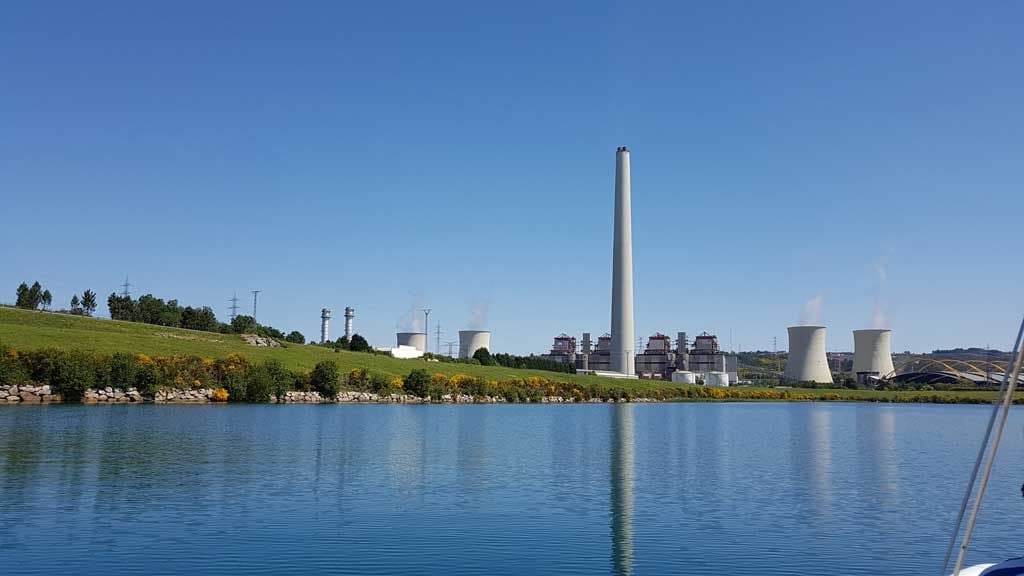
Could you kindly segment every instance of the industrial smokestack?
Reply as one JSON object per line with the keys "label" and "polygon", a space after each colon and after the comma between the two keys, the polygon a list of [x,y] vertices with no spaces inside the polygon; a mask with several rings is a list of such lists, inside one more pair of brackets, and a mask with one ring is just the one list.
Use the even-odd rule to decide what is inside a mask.
{"label": "industrial smokestack", "polygon": [[804,381],[822,383],[833,383],[832,375],[826,357],[826,328],[821,326],[794,326],[788,328],[789,346],[789,354],[784,374],[785,379],[791,381]]}
{"label": "industrial smokestack", "polygon": [[332,313],[330,309],[323,308],[321,314],[321,343],[326,343],[329,339],[329,321],[331,317]]}
{"label": "industrial smokestack", "polygon": [[400,346],[410,346],[421,352],[426,352],[427,338],[427,334],[419,332],[399,332],[397,335],[397,344]]}
{"label": "industrial smokestack", "polygon": [[613,254],[613,268],[610,366],[612,371],[628,375],[635,374],[634,356],[635,352],[633,301],[633,282],[631,214],[630,167],[629,152],[626,147],[618,147],[616,155],[616,167]]}
{"label": "industrial smokestack", "polygon": [[344,335],[346,339],[350,341],[353,335],[353,329],[354,309],[351,307],[345,307],[345,320]]}
{"label": "industrial smokestack", "polygon": [[855,344],[853,370],[859,382],[865,383],[872,377],[882,378],[888,376],[894,372],[894,368],[891,355],[891,330],[885,329],[863,329],[853,331]]}
{"label": "industrial smokestack", "polygon": [[471,330],[461,330],[459,334],[460,345],[459,350],[459,358],[471,358],[476,351],[481,348],[486,348],[490,352],[490,338],[491,334],[489,331]]}

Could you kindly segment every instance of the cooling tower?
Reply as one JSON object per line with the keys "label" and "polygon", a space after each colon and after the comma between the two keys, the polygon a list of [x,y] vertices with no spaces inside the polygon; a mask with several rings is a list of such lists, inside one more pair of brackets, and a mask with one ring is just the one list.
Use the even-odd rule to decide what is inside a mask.
{"label": "cooling tower", "polygon": [[459,331],[459,339],[460,343],[459,350],[459,358],[470,358],[478,349],[483,348],[490,350],[490,338],[491,334],[489,331],[467,330]]}
{"label": "cooling tower", "polygon": [[869,376],[885,377],[894,372],[891,353],[891,330],[885,329],[863,329],[853,331],[855,347],[853,366],[853,370],[859,381]]}
{"label": "cooling tower", "polygon": [[613,253],[613,264],[610,367],[612,371],[627,375],[635,374],[634,357],[637,351],[634,331],[632,241],[631,222],[630,154],[627,147],[618,147],[616,155]]}
{"label": "cooling tower", "polygon": [[791,381],[804,381],[822,383],[832,383],[833,381],[826,357],[826,328],[821,326],[794,326],[788,328],[789,346],[789,355],[784,374],[785,379]]}
{"label": "cooling tower", "polygon": [[418,332],[399,332],[397,335],[397,342],[398,346],[410,346],[421,352],[425,352],[427,343],[427,334]]}

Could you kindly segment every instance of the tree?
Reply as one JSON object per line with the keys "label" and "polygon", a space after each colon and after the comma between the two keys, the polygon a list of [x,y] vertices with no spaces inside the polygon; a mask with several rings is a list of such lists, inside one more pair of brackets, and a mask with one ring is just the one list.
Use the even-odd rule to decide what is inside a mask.
{"label": "tree", "polygon": [[111,319],[127,321],[137,321],[138,317],[136,304],[130,296],[120,296],[112,292],[107,301]]}
{"label": "tree", "polygon": [[474,353],[472,357],[480,362],[480,364],[486,366],[490,366],[494,365],[494,360],[493,360],[489,351],[487,348],[478,348]]}
{"label": "tree", "polygon": [[181,316],[181,327],[194,330],[213,332],[218,331],[219,325],[214,312],[210,307],[194,308],[190,306],[186,306],[182,311]]}
{"label": "tree", "polygon": [[348,336],[342,336],[337,338],[334,344],[334,349],[343,349],[348,350],[350,347],[350,342]]}
{"label": "tree", "polygon": [[305,344],[305,338],[303,334],[298,331],[292,331],[284,338],[287,342],[299,344]]}
{"label": "tree", "polygon": [[34,310],[38,308],[42,300],[42,288],[39,282],[36,280],[30,288],[28,294],[29,301],[28,302],[29,308]]}
{"label": "tree", "polygon": [[16,307],[21,308],[29,308],[28,301],[28,296],[29,288],[26,283],[22,282],[18,287],[16,293]]}
{"label": "tree", "polygon": [[83,294],[81,300],[81,305],[85,315],[91,317],[97,306],[96,295],[93,291],[87,289]]}
{"label": "tree", "polygon": [[232,331],[237,334],[250,334],[256,332],[256,322],[252,316],[244,315],[237,315],[231,322]]}
{"label": "tree", "polygon": [[44,309],[48,309],[52,303],[52,295],[48,289],[43,291],[42,298],[42,302]]}
{"label": "tree", "polygon": [[81,314],[82,310],[80,307],[80,302],[79,298],[77,294],[74,294],[70,302],[71,310],[71,314]]}
{"label": "tree", "polygon": [[40,305],[44,302],[43,291],[40,283],[37,281],[30,287],[24,282],[19,285],[16,292],[16,307],[20,308],[33,310],[38,309]]}
{"label": "tree", "polygon": [[322,397],[329,399],[334,398],[339,393],[339,370],[337,364],[332,361],[321,361],[315,365],[311,375],[311,383],[312,387],[315,391],[319,392]]}
{"label": "tree", "polygon": [[365,338],[358,334],[353,334],[348,349],[355,352],[369,352],[373,350]]}

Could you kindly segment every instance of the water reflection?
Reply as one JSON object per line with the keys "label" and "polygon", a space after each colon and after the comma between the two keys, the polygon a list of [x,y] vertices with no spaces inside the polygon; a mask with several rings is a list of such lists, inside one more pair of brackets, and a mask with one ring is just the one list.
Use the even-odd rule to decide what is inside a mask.
{"label": "water reflection", "polygon": [[810,494],[816,512],[827,515],[831,510],[833,485],[832,480],[832,458],[831,431],[832,427],[830,407],[822,405],[799,406],[790,412],[791,452],[792,468],[803,473],[806,477],[805,488]]}
{"label": "water reflection", "polygon": [[621,576],[632,574],[633,546],[632,521],[634,502],[635,452],[634,441],[634,406],[630,404],[618,404],[614,406],[611,428],[611,523],[613,562],[614,572]]}

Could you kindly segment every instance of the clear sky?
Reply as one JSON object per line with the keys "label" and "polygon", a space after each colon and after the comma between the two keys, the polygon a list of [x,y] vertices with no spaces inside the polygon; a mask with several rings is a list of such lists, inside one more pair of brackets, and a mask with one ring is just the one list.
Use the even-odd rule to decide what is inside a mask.
{"label": "clear sky", "polygon": [[614,155],[617,145],[632,149],[636,333],[716,332],[725,347],[770,349],[817,299],[831,350],[852,350],[852,330],[880,322],[893,327],[898,350],[978,345],[1009,348],[1021,312],[1023,271],[1004,267],[1021,244],[1020,223],[1024,202],[1024,2],[967,2],[381,2],[164,2],[23,2],[6,5],[0,18],[0,247],[0,300],[12,302],[18,282],[38,279],[51,289],[59,306],[88,287],[105,299],[129,275],[135,295],[148,292],[189,305],[211,305],[224,320],[234,291],[251,307],[250,289],[260,289],[259,321],[317,336],[321,306],[334,308],[338,336],[344,306],[356,307],[356,329],[376,345],[390,344],[413,310],[429,305],[448,342],[477,315],[492,332],[494,351],[543,352],[557,332],[601,334],[609,328]]}

